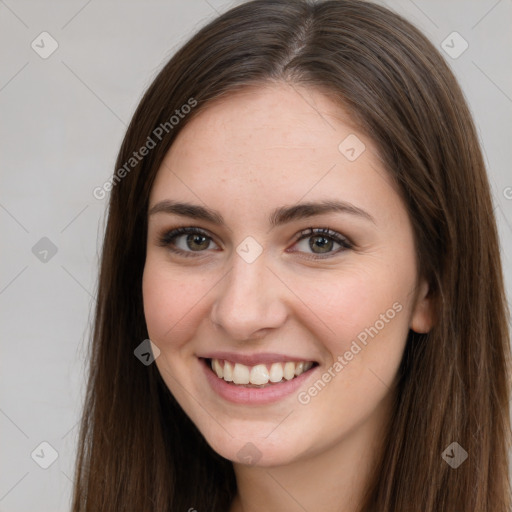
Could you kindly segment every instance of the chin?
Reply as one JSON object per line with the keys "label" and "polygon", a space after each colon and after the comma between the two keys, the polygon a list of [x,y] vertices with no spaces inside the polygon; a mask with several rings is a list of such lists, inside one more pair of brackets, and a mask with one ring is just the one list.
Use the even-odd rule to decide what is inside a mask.
{"label": "chin", "polygon": [[285,465],[294,461],[299,455],[296,447],[301,446],[300,439],[304,439],[305,435],[301,435],[296,439],[290,435],[283,429],[279,436],[275,435],[270,438],[267,432],[271,432],[276,425],[270,428],[262,429],[257,426],[253,429],[247,427],[236,429],[226,425],[226,430],[219,426],[219,430],[215,432],[201,432],[210,446],[216,453],[236,464],[243,464],[264,467]]}

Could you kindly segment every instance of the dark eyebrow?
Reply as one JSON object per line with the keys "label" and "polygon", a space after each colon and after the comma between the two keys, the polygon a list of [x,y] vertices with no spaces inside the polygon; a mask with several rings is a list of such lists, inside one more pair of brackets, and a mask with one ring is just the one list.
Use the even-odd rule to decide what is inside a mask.
{"label": "dark eyebrow", "polygon": [[[272,228],[293,221],[307,218],[326,213],[336,212],[348,214],[361,217],[376,224],[375,219],[367,212],[347,202],[332,200],[325,200],[323,201],[302,203],[290,206],[279,207],[272,212],[269,218],[269,223]],[[180,202],[169,200],[163,200],[155,205],[149,210],[148,215],[149,216],[159,213],[173,214],[207,221],[220,226],[224,226],[225,222],[221,214],[218,212],[209,208],[185,202]]]}

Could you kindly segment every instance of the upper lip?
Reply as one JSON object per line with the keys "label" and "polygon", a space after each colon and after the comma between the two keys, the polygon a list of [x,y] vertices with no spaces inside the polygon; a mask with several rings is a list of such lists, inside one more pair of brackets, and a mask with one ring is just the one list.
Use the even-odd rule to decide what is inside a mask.
{"label": "upper lip", "polygon": [[312,359],[297,356],[293,356],[274,353],[267,353],[247,354],[227,352],[212,352],[203,354],[197,356],[206,359],[211,359],[226,360],[235,363],[239,363],[248,366],[254,366],[260,364],[267,364],[277,362],[317,362]]}

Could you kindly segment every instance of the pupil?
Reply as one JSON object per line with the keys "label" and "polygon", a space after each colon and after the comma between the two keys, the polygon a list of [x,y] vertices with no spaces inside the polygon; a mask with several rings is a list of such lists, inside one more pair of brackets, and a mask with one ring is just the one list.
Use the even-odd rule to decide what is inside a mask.
{"label": "pupil", "polygon": [[317,241],[315,242],[310,242],[310,245],[311,249],[318,248],[323,249],[325,249],[319,252],[328,252],[331,248],[330,244],[334,242],[322,236],[316,236],[318,237],[313,237],[311,238]]}
{"label": "pupil", "polygon": [[[192,241],[194,245],[198,241],[198,243],[199,249],[208,247],[208,243],[205,236],[196,234],[192,234],[187,237],[187,245],[188,245],[190,249],[194,250],[194,246],[193,248],[189,242]],[[200,242],[197,240],[201,240],[202,238],[203,242],[202,247]]]}

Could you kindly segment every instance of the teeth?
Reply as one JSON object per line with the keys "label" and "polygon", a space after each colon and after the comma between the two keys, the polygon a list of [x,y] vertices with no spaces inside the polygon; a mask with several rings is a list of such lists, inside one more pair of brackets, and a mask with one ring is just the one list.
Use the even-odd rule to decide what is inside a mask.
{"label": "teeth", "polygon": [[224,373],[223,370],[223,369],[220,363],[217,359],[213,359],[215,360],[212,360],[212,367],[215,372],[219,378],[223,378]]}
{"label": "teeth", "polygon": [[250,374],[249,379],[251,384],[262,385],[269,383],[269,372],[266,366],[261,364],[255,366],[250,370]]}
{"label": "teeth", "polygon": [[250,372],[249,367],[238,363],[236,363],[234,367],[233,374],[233,382],[236,384],[249,384],[250,380]]}
{"label": "teeth", "polygon": [[283,367],[281,363],[273,363],[270,369],[270,381],[275,383],[276,382],[280,382],[283,378]]}
{"label": "teeth", "polygon": [[295,364],[292,362],[289,362],[285,363],[283,372],[284,374],[284,378],[287,380],[291,380],[295,375]]}
{"label": "teeth", "polygon": [[233,380],[233,368],[231,364],[227,361],[226,360],[224,365],[223,372],[223,379],[228,382],[232,382]]}
{"label": "teeth", "polygon": [[263,386],[269,383],[277,383],[285,380],[287,381],[307,371],[313,366],[313,362],[291,362],[281,363],[277,362],[270,365],[270,369],[266,364],[259,364],[251,367],[238,363],[234,364],[228,361],[223,361],[216,359],[211,359],[211,367],[218,377],[238,385],[248,385]]}

